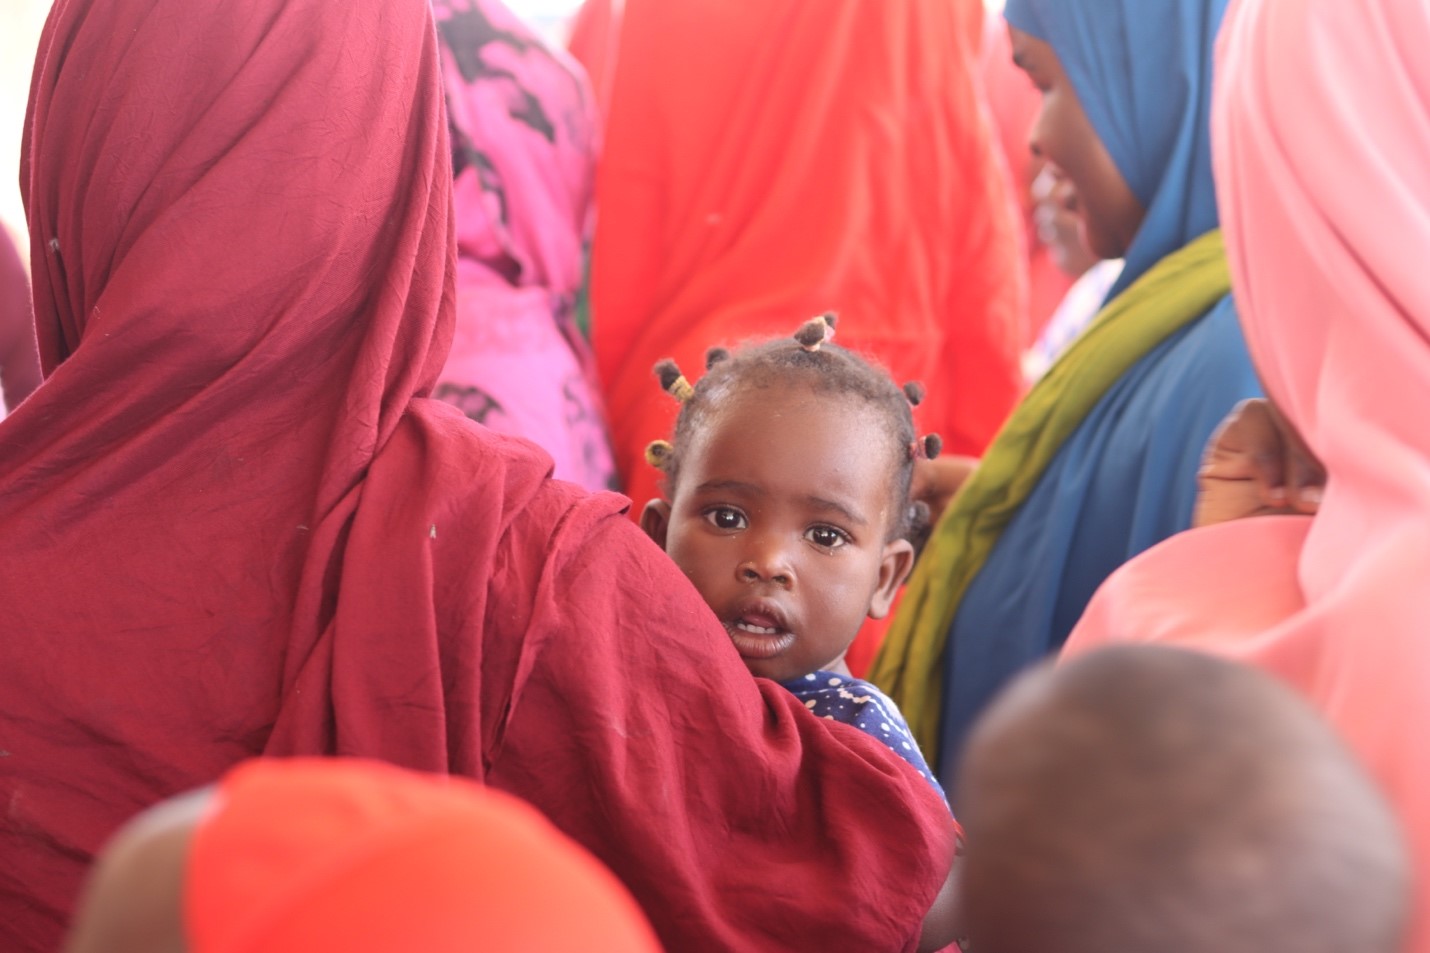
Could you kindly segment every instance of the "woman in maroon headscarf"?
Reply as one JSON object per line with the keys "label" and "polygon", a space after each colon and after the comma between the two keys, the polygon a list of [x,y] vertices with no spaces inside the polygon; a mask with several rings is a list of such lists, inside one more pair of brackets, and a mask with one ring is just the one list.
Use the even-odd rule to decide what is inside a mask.
{"label": "woman in maroon headscarf", "polygon": [[527,799],[617,872],[672,950],[829,948],[912,949],[950,867],[953,834],[946,810],[919,775],[870,738],[815,718],[777,686],[751,680],[698,594],[622,513],[626,500],[547,479],[551,460],[530,444],[487,432],[428,394],[453,334],[452,180],[436,40],[427,0],[253,0],[242,5],[170,0],[58,0],[39,47],[21,173],[33,243],[37,327],[47,382],[0,426],[0,602],[6,618],[0,645],[0,949],[50,950],[58,939],[86,860],[126,816],[254,754],[354,754],[473,777]]}

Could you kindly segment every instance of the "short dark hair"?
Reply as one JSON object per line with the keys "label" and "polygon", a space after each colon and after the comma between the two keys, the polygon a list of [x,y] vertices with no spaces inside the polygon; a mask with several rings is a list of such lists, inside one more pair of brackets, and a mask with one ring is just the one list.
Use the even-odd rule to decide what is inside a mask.
{"label": "short dark hair", "polygon": [[960,769],[954,804],[968,839],[961,886],[971,948],[988,953],[1005,953],[1054,946],[1067,951],[1270,953],[1396,952],[1400,949],[1410,900],[1410,867],[1401,832],[1385,800],[1334,732],[1303,700],[1265,673],[1202,653],[1160,646],[1124,645],[1101,649],[1024,675],[997,699],[976,725]]}
{"label": "short dark hair", "polygon": [[858,400],[885,419],[895,517],[890,528],[889,539],[908,538],[919,544],[929,531],[929,508],[923,503],[909,500],[915,461],[920,455],[937,456],[941,441],[934,434],[919,440],[911,411],[923,398],[923,387],[915,382],[899,388],[885,369],[855,352],[827,342],[836,322],[832,314],[806,322],[795,336],[746,344],[732,351],[716,347],[707,352],[706,373],[691,385],[671,360],[662,360],[654,368],[663,388],[682,402],[670,441],[653,444],[649,459],[664,472],[664,491],[672,497],[677,486],[684,449],[717,412],[724,398],[735,390],[804,384],[817,394]]}

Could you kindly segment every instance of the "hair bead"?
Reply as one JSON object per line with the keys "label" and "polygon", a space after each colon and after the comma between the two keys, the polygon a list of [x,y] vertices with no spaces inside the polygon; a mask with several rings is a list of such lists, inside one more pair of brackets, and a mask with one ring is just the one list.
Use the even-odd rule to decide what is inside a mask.
{"label": "hair bead", "polygon": [[662,360],[655,365],[654,372],[657,376],[664,391],[681,403],[688,401],[694,395],[694,389],[688,380],[683,375],[674,361],[668,358]]}
{"label": "hair bead", "polygon": [[811,319],[803,324],[794,335],[795,339],[805,351],[812,353],[817,352],[822,344],[832,341],[837,321],[837,317],[832,311],[818,317]]}
{"label": "hair bead", "polygon": [[659,470],[665,471],[674,450],[673,446],[670,442],[663,440],[656,440],[648,445],[645,452],[646,463]]}

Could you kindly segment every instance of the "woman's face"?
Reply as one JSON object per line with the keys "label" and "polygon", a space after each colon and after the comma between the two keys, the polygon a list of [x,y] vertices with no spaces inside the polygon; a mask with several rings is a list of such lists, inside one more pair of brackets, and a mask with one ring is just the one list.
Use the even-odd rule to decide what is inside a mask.
{"label": "woman's face", "polygon": [[1070,202],[1079,210],[1085,243],[1099,259],[1124,257],[1145,216],[1145,210],[1136,198],[1090,122],[1052,46],[1010,26],[1013,60],[1042,92],[1042,106],[1030,135],[1030,149],[1045,160],[1069,183],[1074,193]]}

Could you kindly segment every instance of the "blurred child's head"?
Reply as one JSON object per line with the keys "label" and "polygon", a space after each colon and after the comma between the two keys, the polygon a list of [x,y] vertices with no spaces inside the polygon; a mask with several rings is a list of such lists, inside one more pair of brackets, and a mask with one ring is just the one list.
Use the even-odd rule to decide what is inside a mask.
{"label": "blurred child's head", "polygon": [[908,496],[915,457],[937,447],[917,441],[909,396],[882,371],[858,356],[823,340],[833,322],[816,318],[792,338],[748,346],[732,354],[714,350],[707,373],[692,389],[669,364],[660,368],[668,388],[684,398],[671,443],[652,445],[665,476],[665,498],[648,503],[641,523],[689,577],[723,623],[752,673],[782,681],[802,676],[839,661],[866,617],[884,617],[912,566],[914,550],[908,537],[920,519]]}
{"label": "blurred child's head", "polygon": [[1371,782],[1322,720],[1287,689],[1255,670],[1204,655],[1166,648],[1122,646],[1076,658],[1061,667],[1044,666],[1023,677],[998,699],[974,729],[960,771],[956,804],[968,841],[961,887],[970,943],[980,953],[1010,953],[1047,949],[1093,953],[1284,953],[1397,953],[1408,912],[1409,867],[1405,848],[1393,817]]}
{"label": "blurred child's head", "polygon": [[502,953],[576,949],[628,953],[654,953],[660,948],[634,901],[611,873],[524,802],[466,780],[420,775],[376,762],[326,759],[256,760],[235,768],[216,788],[166,802],[132,822],[100,856],[65,953],[282,953],[339,949],[349,953],[465,953],[474,949]]}

